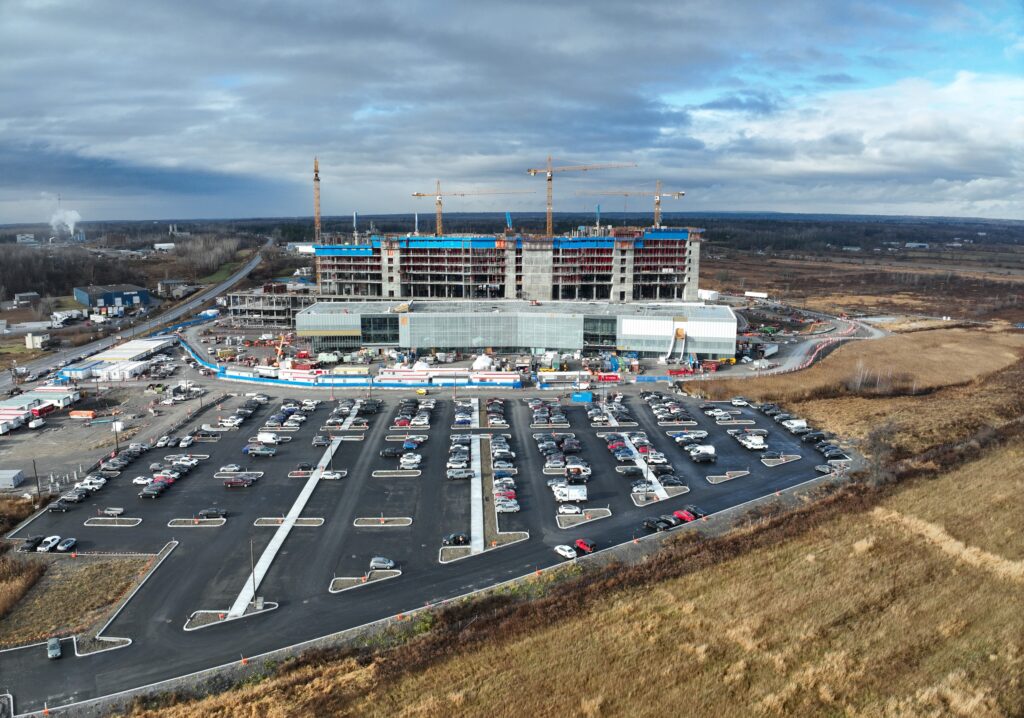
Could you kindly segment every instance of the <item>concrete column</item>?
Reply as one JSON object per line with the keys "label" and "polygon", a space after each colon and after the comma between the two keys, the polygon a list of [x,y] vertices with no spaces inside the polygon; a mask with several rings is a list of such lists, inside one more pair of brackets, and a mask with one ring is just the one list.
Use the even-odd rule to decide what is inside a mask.
{"label": "concrete column", "polygon": [[[616,245],[613,255],[613,281],[610,300],[614,302],[631,301],[633,297],[634,250],[631,246],[625,250]],[[622,259],[626,260],[623,267]]]}
{"label": "concrete column", "polygon": [[523,240],[523,275],[522,298],[529,300],[552,300],[552,241],[547,239]]}
{"label": "concrete column", "polygon": [[[397,247],[381,247],[381,256],[382,297],[386,299],[402,297],[401,286],[401,250]],[[389,259],[393,260],[391,264],[387,263]]]}
{"label": "concrete column", "polygon": [[687,241],[687,270],[685,274],[685,283],[682,300],[686,301],[698,301],[700,251],[701,241]]}
{"label": "concrete column", "polygon": [[517,287],[516,284],[516,275],[515,266],[516,258],[515,239],[509,239],[505,252],[505,290],[504,297],[508,299],[515,299]]}

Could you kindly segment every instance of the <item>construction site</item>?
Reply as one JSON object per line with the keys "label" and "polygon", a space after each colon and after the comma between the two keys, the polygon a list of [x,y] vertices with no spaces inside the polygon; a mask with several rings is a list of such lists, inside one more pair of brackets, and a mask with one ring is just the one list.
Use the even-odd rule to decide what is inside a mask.
{"label": "construction site", "polygon": [[354,227],[351,235],[328,235],[321,232],[319,160],[314,160],[314,242],[303,250],[313,258],[316,286],[297,290],[270,284],[254,290],[231,293],[225,301],[234,326],[294,328],[297,314],[319,301],[442,299],[629,302],[636,301],[697,302],[702,229],[691,227],[662,227],[661,222],[662,199],[681,199],[685,192],[664,192],[659,180],[653,190],[581,191],[580,195],[653,197],[653,224],[645,227],[616,227],[601,224],[599,212],[595,224],[578,226],[564,235],[553,235],[553,177],[561,172],[583,172],[633,166],[628,164],[554,165],[550,156],[543,168],[527,170],[529,175],[546,177],[546,233],[539,235],[517,231],[508,212],[505,231],[492,235],[445,234],[443,219],[444,197],[531,193],[526,190],[443,191],[439,180],[434,193],[414,192],[413,197],[435,197],[434,233],[421,235],[418,230],[405,235],[361,234]]}

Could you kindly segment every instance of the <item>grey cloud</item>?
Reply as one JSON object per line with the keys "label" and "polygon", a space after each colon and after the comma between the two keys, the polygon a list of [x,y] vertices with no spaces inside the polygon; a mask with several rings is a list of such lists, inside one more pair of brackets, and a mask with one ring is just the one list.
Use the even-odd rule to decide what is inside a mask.
{"label": "grey cloud", "polygon": [[[6,0],[0,30],[1,162],[5,196],[87,183],[125,216],[140,209],[127,198],[142,191],[186,213],[200,201],[261,213],[270,205],[307,213],[310,157],[320,154],[326,195],[335,205],[375,211],[410,210],[408,193],[437,176],[466,184],[530,184],[524,172],[549,154],[581,161],[636,161],[644,166],[622,175],[633,182],[685,168],[674,177],[720,188],[737,181],[732,159],[859,153],[858,137],[827,137],[805,148],[742,136],[715,150],[692,137],[694,107],[732,111],[738,118],[771,115],[791,101],[776,89],[814,76],[819,84],[847,85],[849,58],[873,57],[875,47],[889,48],[881,61],[903,63],[900,44],[917,15],[944,10],[877,2],[865,4],[782,2],[769,6],[736,0],[711,5],[694,0],[663,4],[626,4],[612,0],[458,4],[389,0],[363,4],[311,0],[302,4],[208,0],[153,0],[143,3]],[[12,199],[0,208],[0,220],[16,218]],[[32,156],[48,161],[53,171],[32,168]]]}
{"label": "grey cloud", "polygon": [[836,73],[826,73],[815,76],[814,80],[819,83],[833,85],[841,85],[854,84],[858,82],[856,78],[844,72],[838,72]]}

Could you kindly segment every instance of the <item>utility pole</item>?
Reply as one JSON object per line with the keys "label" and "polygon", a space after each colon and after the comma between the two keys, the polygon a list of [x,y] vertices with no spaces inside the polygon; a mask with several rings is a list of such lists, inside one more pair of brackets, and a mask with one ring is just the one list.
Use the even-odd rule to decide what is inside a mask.
{"label": "utility pole", "polygon": [[37,490],[37,499],[41,499],[41,491],[38,473],[37,471],[35,458],[32,460],[33,472],[34,476]]}

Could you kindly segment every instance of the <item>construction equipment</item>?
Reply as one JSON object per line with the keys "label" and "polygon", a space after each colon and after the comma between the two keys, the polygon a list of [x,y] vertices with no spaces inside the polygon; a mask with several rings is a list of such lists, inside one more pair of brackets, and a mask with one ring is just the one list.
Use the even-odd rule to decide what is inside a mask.
{"label": "construction equipment", "polygon": [[275,366],[279,365],[280,363],[286,342],[286,336],[283,334],[281,334],[279,343],[277,347],[276,353],[276,357]]}
{"label": "construction equipment", "polygon": [[570,165],[554,167],[552,157],[548,155],[546,167],[537,169],[527,169],[528,174],[532,176],[544,173],[546,178],[546,236],[553,236],[553,174],[557,172],[580,171],[588,171],[604,169],[635,167],[637,163],[610,163],[583,165]]}
{"label": "construction equipment", "polygon": [[455,196],[459,197],[485,195],[531,194],[534,192],[527,190],[490,190],[468,191],[456,191],[442,192],[439,178],[436,182],[436,190],[433,194],[429,193],[416,192],[411,195],[414,197],[435,197],[436,220],[435,225],[435,236],[441,236],[443,232],[442,213],[442,198],[446,196],[450,197]]}
{"label": "construction equipment", "polygon": [[686,194],[682,191],[670,192],[662,192],[662,180],[656,180],[656,187],[654,192],[638,190],[580,191],[576,194],[580,196],[622,196],[627,198],[631,196],[654,197],[654,227],[661,227],[661,202],[663,198],[680,199]]}
{"label": "construction equipment", "polygon": [[314,199],[314,243],[319,244],[321,240],[321,225],[320,202],[320,182],[318,166],[318,158],[314,157],[314,175],[313,179]]}

